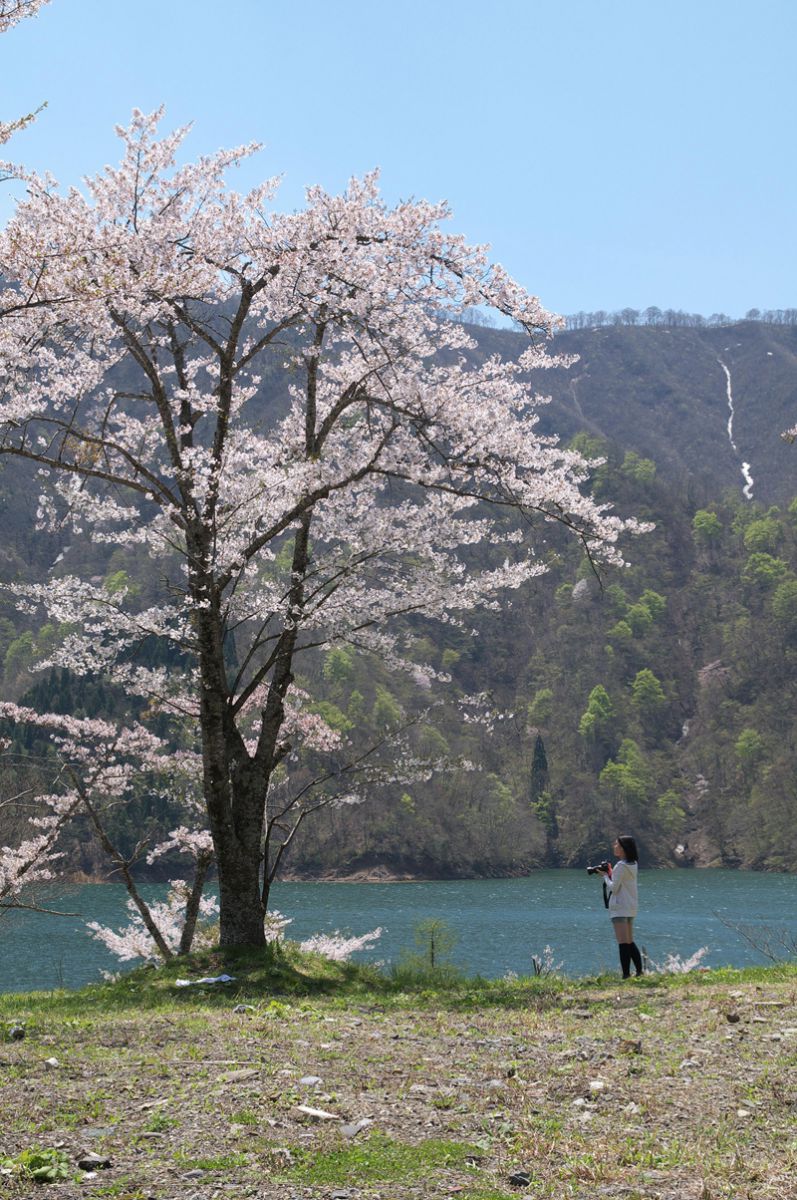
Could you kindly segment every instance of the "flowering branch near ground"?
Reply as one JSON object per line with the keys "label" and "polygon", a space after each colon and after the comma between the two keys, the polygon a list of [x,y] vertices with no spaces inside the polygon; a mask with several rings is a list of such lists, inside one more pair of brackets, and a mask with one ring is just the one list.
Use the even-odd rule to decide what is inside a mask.
{"label": "flowering branch near ground", "polygon": [[347,936],[342,934],[337,930],[330,933],[321,933],[313,935],[299,943],[301,951],[316,953],[334,961],[347,961],[353,953],[368,949],[378,941],[383,932],[382,926],[360,936]]}
{"label": "flowering branch near ground", "polygon": [[685,958],[675,953],[669,953],[661,963],[650,962],[648,969],[652,974],[678,975],[685,974],[702,969],[701,964],[703,959],[709,952],[709,947],[704,946]]}
{"label": "flowering branch near ground", "polygon": [[[30,907],[26,890],[32,882],[52,879],[60,856],[56,843],[79,813],[87,818],[113,869],[121,874],[130,896],[129,905],[136,915],[133,924],[118,934],[92,923],[89,927],[124,959],[138,956],[144,941],[142,929],[164,959],[190,950],[199,918],[210,916],[213,902],[203,899],[203,887],[213,856],[212,840],[206,831],[179,826],[149,852],[150,864],[165,854],[177,852],[189,857],[194,864],[193,881],[173,883],[168,901],[160,905],[148,905],[141,894],[131,868],[146,846],[146,836],[130,856],[121,852],[108,833],[107,809],[127,801],[147,777],[158,781],[162,790],[186,800],[185,778],[195,767],[195,756],[174,754],[170,745],[140,725],[117,726],[109,722],[36,711],[6,701],[0,704],[0,718],[18,727],[25,724],[49,735],[57,755],[56,790],[33,798],[44,814],[29,817],[29,824],[44,831],[37,836],[0,851],[0,907]],[[185,803],[187,814],[195,818],[197,804]]]}
{"label": "flowering branch near ground", "polygon": [[554,959],[554,952],[550,946],[546,945],[541,954],[533,954],[531,959],[533,976],[546,978],[551,977],[556,977],[562,973],[564,966],[563,961],[557,962]]}

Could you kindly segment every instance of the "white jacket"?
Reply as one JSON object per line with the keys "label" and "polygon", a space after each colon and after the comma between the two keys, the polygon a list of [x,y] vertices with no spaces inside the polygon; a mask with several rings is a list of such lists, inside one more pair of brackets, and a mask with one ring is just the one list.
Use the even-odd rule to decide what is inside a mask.
{"label": "white jacket", "polygon": [[629,863],[621,859],[614,867],[611,880],[606,880],[607,888],[610,892],[608,909],[610,917],[634,918],[637,914],[638,906],[638,883],[637,879],[638,867],[637,863]]}

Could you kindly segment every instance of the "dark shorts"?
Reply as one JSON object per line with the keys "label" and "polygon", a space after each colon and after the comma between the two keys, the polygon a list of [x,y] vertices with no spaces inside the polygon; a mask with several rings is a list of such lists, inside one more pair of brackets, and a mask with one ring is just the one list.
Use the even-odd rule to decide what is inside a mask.
{"label": "dark shorts", "polygon": [[631,917],[619,916],[612,916],[611,919],[613,922],[620,921],[632,921],[636,918]]}

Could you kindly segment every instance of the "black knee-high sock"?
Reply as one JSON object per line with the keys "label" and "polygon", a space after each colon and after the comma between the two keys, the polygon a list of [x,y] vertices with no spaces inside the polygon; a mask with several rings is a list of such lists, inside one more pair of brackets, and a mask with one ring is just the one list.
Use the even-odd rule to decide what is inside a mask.
{"label": "black knee-high sock", "polygon": [[626,944],[619,944],[618,947],[623,978],[628,978],[630,974],[630,968],[631,958],[630,945]]}
{"label": "black knee-high sock", "polygon": [[642,975],[643,971],[643,966],[641,954],[635,942],[631,942],[628,947],[630,954],[631,962],[632,960],[637,976]]}

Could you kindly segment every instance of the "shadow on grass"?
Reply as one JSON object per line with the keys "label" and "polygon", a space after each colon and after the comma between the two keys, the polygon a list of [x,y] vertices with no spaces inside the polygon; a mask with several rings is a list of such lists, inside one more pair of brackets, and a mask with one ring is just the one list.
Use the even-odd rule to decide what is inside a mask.
{"label": "shadow on grass", "polygon": [[[624,985],[616,975],[573,979],[558,976],[493,979],[467,976],[451,969],[414,971],[399,969],[385,973],[371,966],[350,962],[334,962],[315,954],[302,953],[294,943],[286,942],[254,951],[207,951],[171,961],[162,967],[142,966],[113,981],[90,985],[76,992],[61,991],[0,995],[0,1041],[4,1022],[9,1026],[24,1013],[34,1019],[40,1012],[87,1019],[125,1010],[229,1010],[240,1003],[279,1017],[280,1010],[317,1002],[334,1007],[357,1005],[373,1008],[466,1010],[493,1009],[544,1011],[553,1008],[598,1008],[616,1004],[619,994],[626,1005],[655,990],[797,979],[797,964],[689,973],[677,976],[651,975]],[[201,984],[202,978],[231,975],[229,983]],[[189,980],[189,986],[178,986],[177,980]]]}

